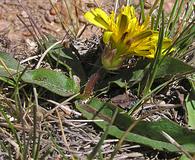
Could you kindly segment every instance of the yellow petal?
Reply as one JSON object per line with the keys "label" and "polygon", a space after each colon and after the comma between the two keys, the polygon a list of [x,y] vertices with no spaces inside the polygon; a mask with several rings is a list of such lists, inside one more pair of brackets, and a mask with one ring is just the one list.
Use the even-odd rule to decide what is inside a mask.
{"label": "yellow petal", "polygon": [[140,25],[140,30],[145,30],[149,28],[148,25],[149,27],[150,20],[150,16],[147,16],[145,20],[141,26]]}
{"label": "yellow petal", "polygon": [[166,48],[170,47],[172,43],[172,40],[168,38],[164,38],[163,41],[162,47],[163,49]]}
{"label": "yellow petal", "polygon": [[133,54],[135,55],[144,57],[149,58],[154,58],[155,53],[154,50],[150,50],[146,51],[142,50],[134,50],[135,53]]}
{"label": "yellow petal", "polygon": [[146,31],[139,33],[134,37],[131,39],[135,42],[143,39],[145,39],[153,35],[153,31],[149,30],[146,30]]}
{"label": "yellow petal", "polygon": [[85,19],[89,21],[91,23],[106,30],[110,29],[109,28],[110,19],[108,15],[102,10],[99,8],[95,8],[97,9],[92,9],[92,10],[85,13],[84,15]]}
{"label": "yellow petal", "polygon": [[128,23],[128,17],[126,15],[122,14],[121,14],[117,17],[117,21],[118,31],[121,35],[125,32],[126,32],[127,28],[128,30],[128,25],[129,21]]}
{"label": "yellow petal", "polygon": [[138,33],[136,30],[137,30],[139,26],[137,25],[139,24],[137,18],[133,18],[129,20],[128,31],[129,35],[128,33],[129,36],[127,37],[131,37]]}
{"label": "yellow petal", "polygon": [[135,10],[133,6],[126,6],[126,8],[125,6],[121,12],[122,14],[127,15],[129,19],[135,18],[136,17],[135,14]]}
{"label": "yellow petal", "polygon": [[110,21],[110,17],[108,16],[106,12],[105,12],[101,9],[100,8],[96,8],[95,11],[104,21],[108,23]]}
{"label": "yellow petal", "polygon": [[109,31],[105,31],[103,35],[103,42],[107,44],[110,40],[111,36],[112,36],[113,32]]}

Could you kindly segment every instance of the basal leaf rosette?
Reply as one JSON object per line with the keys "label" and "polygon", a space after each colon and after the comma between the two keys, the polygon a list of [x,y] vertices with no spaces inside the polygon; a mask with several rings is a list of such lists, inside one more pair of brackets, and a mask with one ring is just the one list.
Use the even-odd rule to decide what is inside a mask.
{"label": "basal leaf rosette", "polygon": [[[159,32],[150,29],[150,18],[151,17],[147,16],[145,21],[141,24],[139,22],[135,14],[135,9],[131,6],[125,6],[120,9],[120,12],[116,15],[113,11],[109,15],[100,8],[95,8],[85,13],[84,17],[91,23],[104,30],[103,36],[103,40],[107,47],[101,57],[104,68],[110,70],[115,70],[120,68],[122,64],[125,59],[131,57],[132,55],[141,56],[148,58],[154,58],[156,52]],[[172,43],[171,39],[165,37],[163,40],[162,49],[162,53],[165,54],[163,51],[167,49]]]}

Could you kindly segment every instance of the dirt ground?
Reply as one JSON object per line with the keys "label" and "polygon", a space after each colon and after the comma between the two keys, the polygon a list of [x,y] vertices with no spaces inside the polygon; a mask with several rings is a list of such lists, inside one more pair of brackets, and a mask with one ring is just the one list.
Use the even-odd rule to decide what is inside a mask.
{"label": "dirt ground", "polygon": [[[60,15],[65,23],[65,27],[66,29],[70,27],[72,23],[68,14],[67,8],[63,7],[62,2],[53,0],[53,7],[49,1],[39,0],[26,0],[19,3],[18,0],[0,0],[0,48],[1,50],[9,52],[10,54],[17,55],[17,58],[22,59],[26,58],[34,54],[36,54],[33,49],[34,45],[35,45],[32,38],[32,35],[18,17],[20,17],[28,27],[32,30],[31,25],[29,21],[29,14],[41,32],[45,34],[50,34],[54,36],[59,39],[62,39],[66,34],[65,30],[62,26],[59,19],[59,15],[57,15],[54,8],[56,7],[59,11]],[[83,12],[90,8],[94,6],[92,2],[85,0],[81,1],[77,1],[76,4],[80,7],[76,8],[70,2],[72,1],[67,1],[67,5],[70,12],[71,10],[71,16],[74,24],[74,20],[77,16],[81,22],[83,19]],[[99,0],[96,2],[101,5],[107,4],[106,6],[110,4],[106,1],[102,2]],[[82,23],[79,22],[79,27],[77,23],[77,31],[82,28]],[[74,13],[76,9],[78,13]],[[110,3],[114,3],[110,1]]]}
{"label": "dirt ground", "polygon": [[[33,42],[32,36],[31,34],[24,25],[19,19],[18,16],[20,16],[23,20],[27,26],[30,26],[29,17],[24,8],[28,10],[28,11],[39,28],[42,32],[47,34],[48,33],[54,35],[60,39],[61,38],[62,38],[65,33],[61,26],[57,20],[56,21],[57,17],[56,15],[51,15],[52,13],[52,7],[50,3],[43,0],[35,1],[30,0],[22,1],[22,6],[18,2],[17,0],[1,0],[0,3],[0,44],[1,50],[7,51],[13,55],[17,55],[19,59],[27,58],[28,57],[37,53],[34,53],[33,48],[35,44]],[[32,29],[31,26],[30,29]]]}

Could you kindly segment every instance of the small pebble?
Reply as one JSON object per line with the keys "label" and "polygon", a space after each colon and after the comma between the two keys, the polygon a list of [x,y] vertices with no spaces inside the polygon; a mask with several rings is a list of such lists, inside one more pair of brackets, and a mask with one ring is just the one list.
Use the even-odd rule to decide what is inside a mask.
{"label": "small pebble", "polygon": [[44,18],[45,16],[45,20],[50,23],[54,21],[55,17],[49,14],[49,12],[46,12]]}

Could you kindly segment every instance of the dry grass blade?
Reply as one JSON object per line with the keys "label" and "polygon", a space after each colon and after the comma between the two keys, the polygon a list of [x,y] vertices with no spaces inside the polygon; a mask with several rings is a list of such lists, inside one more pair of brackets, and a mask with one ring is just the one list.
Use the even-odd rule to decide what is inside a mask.
{"label": "dry grass blade", "polygon": [[184,154],[191,160],[194,160],[192,156],[181,147],[171,136],[166,133],[167,132],[162,131],[162,135],[171,143],[174,145]]}
{"label": "dry grass blade", "polygon": [[36,32],[33,31],[35,30],[34,28],[32,32],[31,29],[29,27],[18,14],[17,16],[18,18],[26,28],[33,37],[36,42],[41,46],[41,44],[38,36],[37,36]]}
{"label": "dry grass blade", "polygon": [[63,28],[67,34],[67,35],[71,35],[68,33],[70,32],[72,37],[74,37],[75,36],[73,32],[72,33],[71,28],[70,30],[67,24],[63,19],[60,14],[60,12],[58,8],[54,6],[53,2],[51,1],[53,0],[49,0],[50,2],[50,3],[54,9],[56,14],[57,14],[58,17]]}
{"label": "dry grass blade", "polygon": [[127,0],[127,6],[130,6],[130,0]]}
{"label": "dry grass blade", "polygon": [[99,153],[101,150],[102,144],[103,146],[104,141],[106,138],[108,134],[108,132],[110,128],[113,124],[117,115],[118,111],[118,108],[116,108],[116,109],[110,123],[105,130],[104,134],[102,135],[100,140],[96,146],[94,148],[90,154],[89,153],[88,159],[91,160],[94,158],[98,151]]}
{"label": "dry grass blade", "polygon": [[38,58],[42,56],[40,55],[34,55],[36,56],[32,56],[20,61],[20,64],[26,63],[27,62]]}
{"label": "dry grass blade", "polygon": [[25,26],[28,30],[33,36],[33,37],[39,45],[40,46],[42,46],[41,41],[42,38],[48,39],[47,38],[42,32],[40,28],[39,28],[31,15],[30,11],[26,8],[20,0],[18,0],[18,2],[23,9],[26,13],[28,16],[29,21],[33,30],[33,31],[30,30],[28,26],[28,25],[25,24],[25,23],[19,15],[18,17],[20,20]]}
{"label": "dry grass blade", "polygon": [[[19,124],[14,124],[16,125],[13,125],[15,129],[19,131],[24,130],[26,131],[24,132],[31,132],[33,128],[31,127],[24,127]],[[11,127],[6,123],[0,123],[0,126],[8,129]],[[37,132],[42,133],[46,133],[46,132],[39,130],[37,130]]]}
{"label": "dry grass blade", "polygon": [[[59,126],[61,130],[62,136],[64,142],[66,147],[67,147],[69,152],[70,152],[70,148],[65,135],[62,123],[60,115],[57,109],[56,111],[59,121]],[[73,156],[72,159],[74,159]]]}
{"label": "dry grass blade", "polygon": [[82,26],[80,30],[78,32],[76,36],[76,38],[80,38],[85,30],[87,26],[87,24],[84,24],[84,26]]}
{"label": "dry grass blade", "polygon": [[119,5],[119,0],[115,0],[115,6],[114,11],[115,15],[114,19],[116,19],[116,15]]}
{"label": "dry grass blade", "polygon": [[53,44],[47,49],[45,51],[42,55],[38,62],[36,66],[36,68],[37,70],[40,66],[43,60],[49,51],[54,47],[59,44],[63,43],[63,41],[59,41]]}
{"label": "dry grass blade", "polygon": [[[64,109],[67,113],[74,114],[80,116],[81,116],[81,113],[78,112],[70,109],[70,108],[64,105],[59,103],[52,100],[47,100],[47,101],[56,105],[58,106],[56,107],[60,107],[63,111]],[[56,112],[57,110],[56,109],[58,108],[55,107]]]}
{"label": "dry grass blade", "polygon": [[36,155],[36,146],[37,132],[37,110],[39,106],[38,97],[37,91],[35,86],[33,86],[33,90],[35,101],[35,106],[33,108],[33,139],[32,137],[33,143],[32,154],[34,158]]}
{"label": "dry grass blade", "polygon": [[110,159],[108,160],[113,160],[115,155],[116,155],[117,152],[120,148],[126,137],[131,130],[139,123],[141,119],[140,119],[136,121],[135,120],[133,124],[128,127],[128,128],[122,136],[116,146],[114,150],[111,155]]}
{"label": "dry grass blade", "polygon": [[13,77],[13,76],[11,72],[10,73],[9,69],[2,59],[0,57],[0,65],[2,65],[7,73],[9,74],[12,79]]}
{"label": "dry grass blade", "polygon": [[66,122],[78,122],[82,123],[93,122],[101,122],[105,120],[99,119],[95,119],[93,120],[66,120]]}

